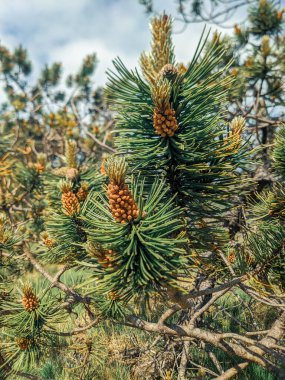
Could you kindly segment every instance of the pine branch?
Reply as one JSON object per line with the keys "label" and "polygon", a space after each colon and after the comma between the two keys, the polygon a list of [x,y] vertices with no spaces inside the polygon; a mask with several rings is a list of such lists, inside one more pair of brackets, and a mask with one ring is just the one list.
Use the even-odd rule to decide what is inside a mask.
{"label": "pine branch", "polygon": [[[283,370],[279,368],[263,356],[265,352],[275,356],[275,352],[270,349],[275,342],[281,339],[284,334],[285,328],[285,313],[283,313],[280,318],[276,320],[272,326],[268,335],[259,342],[244,337],[236,334],[231,334],[215,333],[192,327],[188,328],[178,325],[162,325],[155,323],[145,321],[135,316],[128,316],[125,323],[128,326],[133,327],[147,331],[174,336],[195,338],[203,341],[221,349],[226,352],[230,351],[236,355],[242,358],[258,364],[265,367],[284,378]],[[248,348],[232,342],[225,342],[226,337],[229,337],[241,340],[250,345]]]}
{"label": "pine branch", "polygon": [[[63,274],[62,269],[54,276],[51,276],[42,266],[35,258],[32,254],[28,249],[26,249],[25,254],[36,270],[40,273],[50,282],[51,286],[52,287],[56,287],[68,295],[70,296],[75,300],[73,301],[82,303],[87,307],[90,301],[91,300],[87,297],[83,297],[65,284],[60,281],[59,279],[62,274]],[[92,316],[94,314],[92,313],[89,308],[89,312],[90,312]],[[64,269],[66,270],[66,266]]]}
{"label": "pine branch", "polygon": [[97,325],[101,319],[100,318],[96,318],[96,319],[92,321],[88,324],[85,326],[78,328],[75,329],[69,332],[57,331],[52,331],[51,333],[55,335],[60,336],[69,337],[77,335],[88,330]]}

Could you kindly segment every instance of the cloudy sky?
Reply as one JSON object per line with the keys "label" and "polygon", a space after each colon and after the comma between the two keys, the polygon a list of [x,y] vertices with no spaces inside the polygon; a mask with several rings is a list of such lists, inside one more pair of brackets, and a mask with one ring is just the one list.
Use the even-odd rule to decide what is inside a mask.
{"label": "cloudy sky", "polygon": [[[79,66],[84,56],[96,51],[99,61],[98,67],[94,79],[97,84],[104,84],[106,80],[105,71],[111,64],[112,59],[117,56],[121,57],[128,67],[135,67],[140,51],[149,49],[150,33],[148,27],[149,20],[138,0],[0,0],[0,35],[1,43],[11,48],[21,43],[29,52],[36,72],[46,63],[51,63],[55,61],[62,61],[65,75],[75,71]],[[204,25],[200,24],[194,24],[188,26],[184,32],[175,34],[174,39],[176,47],[176,55],[178,59],[185,62],[189,61],[194,51]],[[175,7],[175,0],[155,0],[156,9],[174,13]],[[180,31],[182,23],[176,22],[174,26],[174,31]],[[243,14],[239,14],[234,17],[236,21],[242,18]]]}

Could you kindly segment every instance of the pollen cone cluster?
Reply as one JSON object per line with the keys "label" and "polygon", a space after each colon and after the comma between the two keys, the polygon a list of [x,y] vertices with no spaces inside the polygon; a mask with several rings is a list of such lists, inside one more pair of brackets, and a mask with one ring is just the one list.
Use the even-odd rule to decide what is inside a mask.
{"label": "pollen cone cluster", "polygon": [[283,15],[285,12],[285,8],[282,9],[282,10],[277,13],[277,18],[278,20],[282,20],[283,16]]}
{"label": "pollen cone cluster", "polygon": [[107,193],[109,201],[111,212],[116,222],[120,223],[124,223],[129,222],[137,218],[139,214],[139,210],[129,189],[127,184],[125,184],[125,177],[127,169],[127,165],[123,157],[113,157],[111,156],[105,163],[106,172],[110,179],[110,182],[108,186],[108,191]]}
{"label": "pollen cone cluster", "polygon": [[113,252],[112,250],[105,250],[103,251],[98,253],[98,262],[102,267],[107,268],[111,267],[113,266],[112,262],[113,260],[112,256]]}
{"label": "pollen cone cluster", "polygon": [[78,190],[76,194],[77,199],[82,202],[83,201],[85,200],[88,194],[88,183],[84,182],[81,185],[81,186]]}
{"label": "pollen cone cluster", "polygon": [[104,153],[102,157],[102,160],[100,168],[100,172],[102,175],[106,175],[105,165],[105,161],[108,159],[109,155],[109,154]]}
{"label": "pollen cone cluster", "polygon": [[44,243],[48,248],[52,248],[53,247],[55,243],[53,239],[47,238],[45,240],[44,238]]}
{"label": "pollen cone cluster", "polygon": [[67,182],[62,182],[60,186],[62,193],[61,199],[63,211],[65,215],[69,216],[73,216],[79,213],[80,209],[80,205],[78,200],[75,194],[73,193],[72,188],[72,184],[71,184]]}
{"label": "pollen cone cluster", "polygon": [[24,309],[30,312],[35,311],[38,307],[40,302],[39,301],[39,300],[35,294],[30,286],[23,288],[23,293],[22,302]]}
{"label": "pollen cone cluster", "polygon": [[106,173],[105,166],[104,168],[104,163],[102,162],[100,169],[100,173],[103,175],[107,174]]}
{"label": "pollen cone cluster", "polygon": [[47,158],[45,154],[40,153],[37,157],[37,161],[34,165],[34,167],[38,173],[43,173],[45,169],[46,165]]}
{"label": "pollen cone cluster", "polygon": [[234,250],[231,250],[229,256],[228,255],[228,260],[231,264],[235,262],[236,261],[236,257],[235,252]]}
{"label": "pollen cone cluster", "polygon": [[90,242],[88,242],[87,247],[86,245],[87,251],[92,257],[96,257],[98,259],[98,263],[103,267],[105,268],[112,267],[113,265],[113,261],[114,251],[110,249],[105,249],[101,246],[96,245]]}
{"label": "pollen cone cluster", "polygon": [[133,220],[138,217],[139,211],[137,206],[127,185],[123,183],[119,185],[112,181],[108,186],[108,195],[110,208],[113,216],[117,222],[125,223]]}
{"label": "pollen cone cluster", "polygon": [[239,36],[240,34],[241,36],[241,31],[240,27],[236,24],[234,26],[234,31],[235,35]]}
{"label": "pollen cone cluster", "polygon": [[17,344],[21,350],[27,350],[32,344],[32,340],[30,338],[24,337],[19,337],[21,338],[17,338],[16,341]]}
{"label": "pollen cone cluster", "polygon": [[155,128],[157,134],[163,137],[169,136],[170,138],[174,135],[176,130],[178,129],[178,125],[175,113],[175,112],[176,111],[169,106],[164,109],[155,108],[153,114],[153,122],[154,130]]}
{"label": "pollen cone cluster", "polygon": [[55,244],[55,240],[51,238],[50,238],[49,234],[45,231],[41,233],[41,236],[43,240],[43,242],[48,248],[52,248]]}

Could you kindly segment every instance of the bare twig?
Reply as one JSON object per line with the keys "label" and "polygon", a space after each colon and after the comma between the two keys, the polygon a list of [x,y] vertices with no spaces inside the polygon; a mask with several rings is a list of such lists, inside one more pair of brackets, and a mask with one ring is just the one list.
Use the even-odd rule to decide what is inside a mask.
{"label": "bare twig", "polygon": [[72,336],[80,334],[90,329],[99,323],[100,319],[99,317],[98,317],[87,325],[80,328],[74,329],[74,330],[69,332],[65,332],[51,331],[52,334],[60,336],[66,336],[64,337],[71,336]]}

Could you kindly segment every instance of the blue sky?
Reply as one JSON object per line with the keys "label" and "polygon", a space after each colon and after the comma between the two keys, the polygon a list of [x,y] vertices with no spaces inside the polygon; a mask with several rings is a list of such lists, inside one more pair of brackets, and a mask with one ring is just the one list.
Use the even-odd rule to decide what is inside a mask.
{"label": "blue sky", "polygon": [[[96,83],[102,85],[106,82],[105,70],[111,66],[111,60],[119,55],[128,67],[134,67],[141,52],[149,49],[150,35],[148,25],[149,21],[142,6],[135,0],[0,0],[0,35],[1,43],[11,48],[21,43],[29,52],[36,72],[46,63],[57,61],[62,61],[65,75],[75,71],[79,66],[84,56],[96,51],[99,61],[98,67],[94,78]],[[186,62],[190,60],[197,44],[204,24],[194,24],[188,26],[186,30],[182,33],[174,35],[175,50],[177,59]],[[175,7],[174,0],[156,0],[156,9],[174,13]],[[181,23],[174,23],[174,30],[181,30]],[[244,14],[235,15],[234,21],[240,20]]]}

